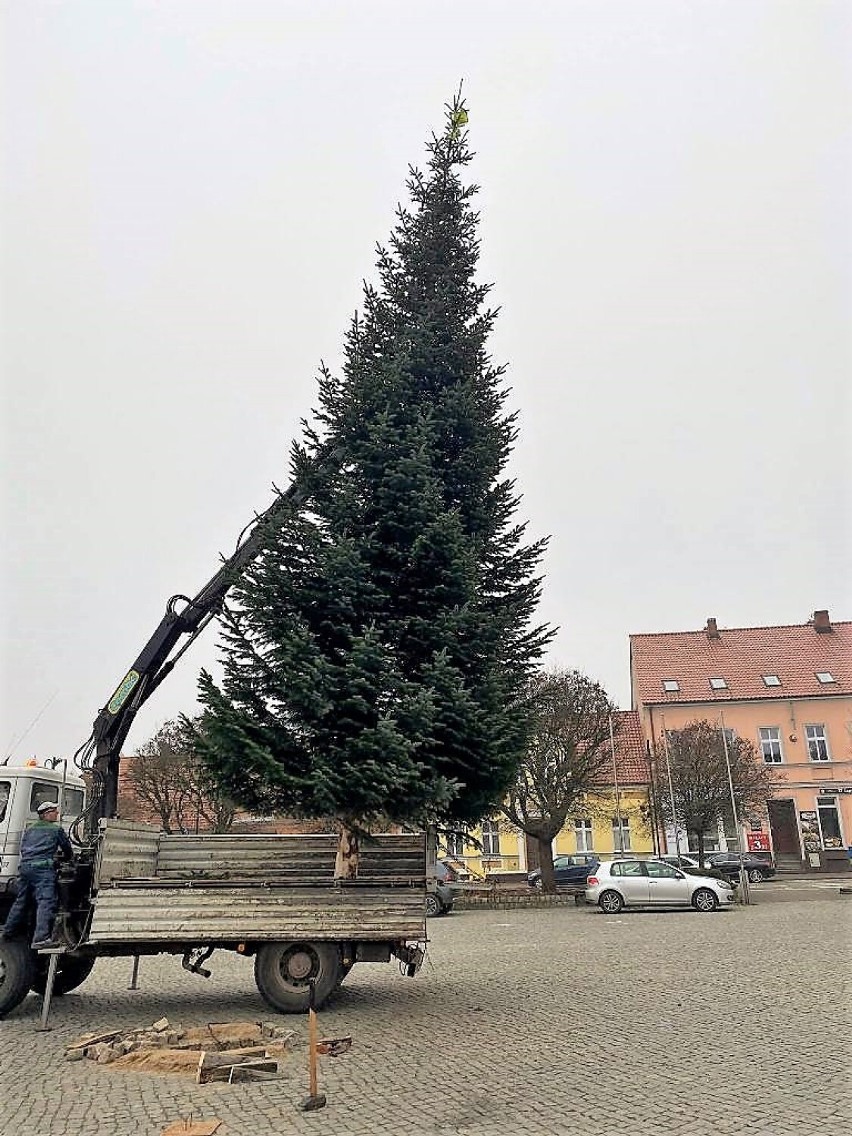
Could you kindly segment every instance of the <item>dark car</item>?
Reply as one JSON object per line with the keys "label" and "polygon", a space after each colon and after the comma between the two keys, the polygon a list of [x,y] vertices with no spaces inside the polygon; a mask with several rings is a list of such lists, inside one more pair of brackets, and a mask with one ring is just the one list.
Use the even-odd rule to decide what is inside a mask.
{"label": "dark car", "polygon": [[708,867],[715,869],[732,879],[739,879],[741,863],[744,868],[749,881],[755,883],[773,877],[777,872],[770,859],[747,853],[741,854],[734,852],[716,852],[707,857],[705,861]]}
{"label": "dark car", "polygon": [[[553,861],[555,881],[557,886],[563,886],[572,885],[583,886],[588,876],[600,862],[599,857],[591,853],[574,853],[576,854],[557,855]],[[542,888],[540,867],[529,873],[527,878],[529,886]]]}

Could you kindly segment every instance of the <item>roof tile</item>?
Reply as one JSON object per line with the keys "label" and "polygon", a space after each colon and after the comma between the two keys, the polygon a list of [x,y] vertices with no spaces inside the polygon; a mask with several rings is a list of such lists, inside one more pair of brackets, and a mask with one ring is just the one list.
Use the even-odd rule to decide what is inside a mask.
{"label": "roof tile", "polygon": [[[852,622],[833,623],[831,632],[817,632],[812,624],[748,628],[720,629],[718,638],[709,638],[706,629],[699,631],[630,635],[633,705],[748,700],[770,700],[852,694]],[[767,686],[762,679],[763,674],[776,674],[780,678],[781,686]],[[819,683],[816,672],[829,671],[837,682],[829,684]],[[663,679],[677,679],[680,690],[667,693],[663,687]],[[725,677],[728,687],[716,690],[710,686],[710,677]]]}
{"label": "roof tile", "polygon": [[[613,716],[615,740],[616,765],[619,782],[625,784],[645,784],[649,781],[645,745],[638,711],[617,711]],[[596,784],[611,786],[614,782],[612,765],[610,761],[603,767],[595,779]]]}

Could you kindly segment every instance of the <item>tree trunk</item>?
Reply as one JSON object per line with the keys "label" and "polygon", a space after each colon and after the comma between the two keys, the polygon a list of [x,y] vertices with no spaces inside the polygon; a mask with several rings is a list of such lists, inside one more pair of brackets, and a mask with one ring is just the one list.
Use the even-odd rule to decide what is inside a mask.
{"label": "tree trunk", "polygon": [[335,866],[335,879],[356,879],[358,874],[359,854],[359,840],[357,834],[344,823],[340,821],[340,833]]}
{"label": "tree trunk", "polygon": [[538,846],[538,851],[541,873],[541,890],[546,893],[555,893],[556,887],[553,864],[552,842],[550,838],[538,836],[536,838]]}
{"label": "tree trunk", "polygon": [[702,831],[694,833],[698,848],[698,854],[699,867],[703,869],[704,867],[704,833]]}

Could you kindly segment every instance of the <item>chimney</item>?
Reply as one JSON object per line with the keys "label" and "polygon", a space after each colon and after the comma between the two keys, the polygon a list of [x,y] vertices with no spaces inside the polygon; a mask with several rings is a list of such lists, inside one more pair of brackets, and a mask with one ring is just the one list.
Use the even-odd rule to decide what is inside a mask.
{"label": "chimney", "polygon": [[828,610],[818,610],[813,612],[813,625],[815,630],[819,633],[829,633],[833,631]]}
{"label": "chimney", "polygon": [[709,617],[706,623],[706,632],[708,639],[720,639],[721,636],[717,626],[717,622],[715,618]]}

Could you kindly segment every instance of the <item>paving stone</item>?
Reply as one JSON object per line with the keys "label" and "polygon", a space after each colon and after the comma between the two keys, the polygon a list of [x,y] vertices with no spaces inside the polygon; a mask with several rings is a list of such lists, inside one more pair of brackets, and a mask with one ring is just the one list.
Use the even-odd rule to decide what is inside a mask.
{"label": "paving stone", "polygon": [[852,1109],[848,1067],[851,904],[827,893],[818,900],[788,891],[782,899],[711,916],[688,912],[622,914],[614,919],[574,905],[511,910],[471,909],[430,921],[430,953],[418,978],[404,979],[393,965],[356,965],[333,1003],[318,1015],[324,1036],[353,1035],[353,1048],[346,1056],[320,1060],[320,1086],[329,1104],[320,1114],[301,1113],[298,1106],[307,1093],[306,1022],[298,1017],[274,1019],[296,1032],[279,1081],[242,1085],[196,1086],[182,1076],[119,1072],[113,1065],[65,1061],[65,1047],[86,1031],[142,1028],[165,1016],[173,1029],[215,1022],[273,1019],[254,987],[251,961],[217,951],[210,980],[186,974],[171,957],[142,959],[139,991],[127,991],[130,960],[100,960],[82,988],[53,1002],[51,1033],[37,1034],[41,1000],[31,995],[0,1029],[0,1133],[37,1132],[42,1136],[159,1136],[166,1124],[189,1115],[221,1117],[220,1136],[264,1136],[268,1131],[315,1136],[331,1131],[362,1136],[630,1136],[808,1136],[841,1130]]}

